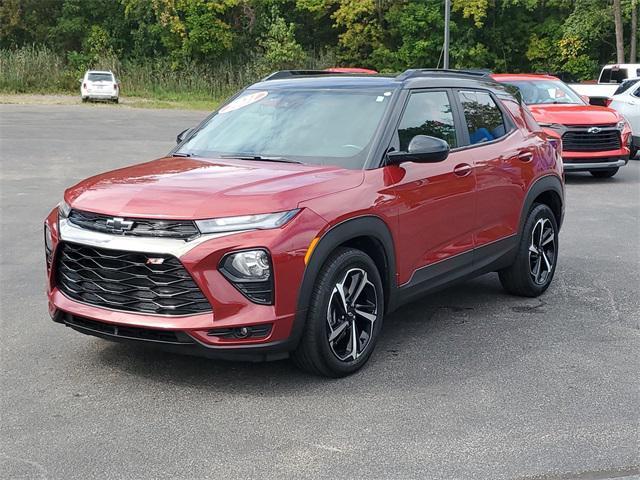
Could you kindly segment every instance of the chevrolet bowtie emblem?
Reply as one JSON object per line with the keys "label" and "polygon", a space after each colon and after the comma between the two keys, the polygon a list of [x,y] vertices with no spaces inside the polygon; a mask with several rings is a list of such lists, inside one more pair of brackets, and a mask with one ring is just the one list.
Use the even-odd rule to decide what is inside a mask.
{"label": "chevrolet bowtie emblem", "polygon": [[134,222],[129,220],[125,220],[121,217],[114,217],[106,221],[106,226],[112,231],[118,233],[122,233],[122,232],[131,230],[133,226]]}
{"label": "chevrolet bowtie emblem", "polygon": [[589,133],[595,134],[600,133],[602,129],[598,127],[591,127],[586,131]]}

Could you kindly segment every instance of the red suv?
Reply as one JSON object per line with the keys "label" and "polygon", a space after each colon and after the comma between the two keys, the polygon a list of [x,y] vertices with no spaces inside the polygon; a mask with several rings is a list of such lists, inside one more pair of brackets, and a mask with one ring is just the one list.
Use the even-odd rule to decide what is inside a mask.
{"label": "red suv", "polygon": [[632,138],[630,126],[621,114],[610,108],[591,105],[558,78],[549,75],[515,74],[493,74],[493,79],[517,87],[523,100],[529,107],[534,117],[549,134],[561,138],[565,172],[589,171],[595,177],[608,178],[613,176],[628,162]]}
{"label": "red suv", "polygon": [[179,145],[165,158],[105,173],[83,181],[65,191],[63,201],[45,219],[45,236],[49,307],[53,319],[78,331],[112,340],[152,344],[172,351],[230,359],[253,360],[277,359],[290,356],[305,370],[327,376],[344,376],[357,370],[368,360],[380,335],[384,316],[404,303],[456,281],[498,270],[504,288],[517,295],[538,296],[547,289],[554,275],[558,256],[558,234],[564,211],[562,164],[558,149],[506,87],[474,72],[411,70],[396,77],[333,74],[305,75],[281,73],[243,90],[194,129],[180,135]]}

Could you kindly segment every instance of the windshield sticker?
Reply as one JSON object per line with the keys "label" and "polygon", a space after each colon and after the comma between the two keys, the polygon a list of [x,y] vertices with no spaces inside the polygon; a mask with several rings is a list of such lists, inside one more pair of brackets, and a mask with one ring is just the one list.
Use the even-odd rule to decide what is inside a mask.
{"label": "windshield sticker", "polygon": [[382,102],[384,100],[384,96],[380,96],[382,95],[378,96],[377,95],[376,102]]}
{"label": "windshield sticker", "polygon": [[230,103],[219,110],[220,114],[226,113],[242,108],[259,101],[264,98],[269,94],[266,90],[257,92],[242,96],[234,100]]}

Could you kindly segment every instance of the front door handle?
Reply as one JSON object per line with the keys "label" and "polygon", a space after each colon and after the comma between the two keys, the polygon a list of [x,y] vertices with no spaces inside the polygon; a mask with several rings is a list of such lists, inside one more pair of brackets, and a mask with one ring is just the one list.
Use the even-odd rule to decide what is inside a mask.
{"label": "front door handle", "polygon": [[533,153],[529,151],[523,151],[518,154],[518,159],[523,162],[528,162],[532,160],[533,158]]}
{"label": "front door handle", "polygon": [[464,163],[455,166],[453,171],[455,175],[456,175],[460,177],[464,177],[470,174],[472,169],[471,165]]}

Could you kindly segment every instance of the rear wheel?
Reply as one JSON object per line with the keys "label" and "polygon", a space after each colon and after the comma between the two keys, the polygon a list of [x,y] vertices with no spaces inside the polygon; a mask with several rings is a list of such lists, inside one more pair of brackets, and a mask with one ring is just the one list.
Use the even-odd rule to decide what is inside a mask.
{"label": "rear wheel", "polygon": [[88,98],[84,97],[83,96],[82,101],[83,103],[87,103],[88,102]]}
{"label": "rear wheel", "polygon": [[499,271],[499,278],[504,288],[510,293],[522,296],[535,297],[543,293],[551,283],[555,272],[558,253],[558,229],[555,216],[547,205],[539,204],[534,204],[525,224],[514,263],[509,268]]}
{"label": "rear wheel", "polygon": [[630,153],[630,159],[634,159],[637,156],[639,149],[635,147],[632,147]]}
{"label": "rear wheel", "polygon": [[322,269],[315,284],[310,303],[303,336],[298,347],[292,354],[292,359],[301,369],[319,375],[331,377],[342,377],[355,372],[367,362],[374,348],[382,326],[384,303],[381,278],[375,264],[369,256],[359,250],[347,248],[339,248],[328,259]]}
{"label": "rear wheel", "polygon": [[610,178],[614,176],[618,172],[619,168],[614,168],[600,170],[596,170],[590,171],[591,175],[597,178]]}

